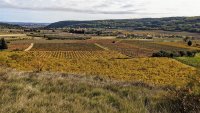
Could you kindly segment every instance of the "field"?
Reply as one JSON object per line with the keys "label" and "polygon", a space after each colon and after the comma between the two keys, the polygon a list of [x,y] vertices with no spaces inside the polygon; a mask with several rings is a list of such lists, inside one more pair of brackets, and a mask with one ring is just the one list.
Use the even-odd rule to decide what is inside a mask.
{"label": "field", "polygon": [[40,31],[40,33],[35,33],[27,34],[28,36],[35,37],[39,37],[44,38],[50,40],[58,39],[61,40],[86,40],[91,38],[90,36],[84,35],[74,34],[63,32],[59,32],[61,31],[56,32],[42,31],[44,32]]}
{"label": "field", "polygon": [[[191,36],[197,39],[200,39],[199,33],[195,33],[185,32],[168,31],[156,30],[131,30],[127,32],[125,29],[124,31],[122,30],[121,32],[129,33],[140,34],[145,34],[156,35],[154,36],[159,35],[164,35],[162,36],[167,35],[174,35],[183,36],[187,36],[191,37]],[[165,38],[163,38],[159,40],[166,41],[170,41],[168,40],[173,41],[181,41],[181,38],[173,38],[169,39]]]}
{"label": "field", "polygon": [[122,43],[118,42],[120,43],[114,43],[108,42],[110,43],[104,43],[106,42],[103,43],[99,42],[101,43],[97,43],[111,50],[120,52],[121,53],[130,57],[142,57],[151,56],[153,52],[153,51],[149,49],[145,49],[144,47],[144,49],[137,46],[129,45],[131,44]]}
{"label": "field", "polygon": [[[14,68],[21,70],[30,71],[32,70],[37,71],[43,71],[64,72],[76,74],[81,75],[96,75],[105,77],[109,77],[116,80],[128,81],[141,82],[157,86],[169,86],[181,87],[187,84],[187,77],[196,74],[196,69],[187,65],[181,63],[173,59],[167,58],[152,58],[150,57],[153,53],[161,50],[170,51],[186,51],[197,50],[200,48],[193,47],[189,47],[179,42],[171,42],[159,42],[144,40],[128,40],[106,39],[90,39],[92,40],[78,41],[71,41],[51,43],[55,41],[48,41],[44,44],[45,40],[43,43],[35,42],[33,47],[30,51],[26,52],[4,52],[0,55],[3,62],[0,63],[2,66],[6,66]],[[25,46],[24,41],[20,43],[16,42],[13,44],[21,44]]]}
{"label": "field", "polygon": [[164,51],[187,51],[200,50],[200,48],[194,47],[188,47],[185,43],[179,42],[160,42],[148,40],[108,40],[102,41],[103,40],[95,42],[111,50],[117,51],[130,57],[148,57],[152,56],[153,53],[156,52],[163,50]]}
{"label": "field", "polygon": [[178,111],[178,109],[175,109],[178,104],[174,104],[173,100],[172,103],[166,98],[168,94],[164,91],[144,84],[137,84],[118,82],[110,80],[106,78],[94,77],[89,77],[76,75],[72,75],[61,73],[27,73],[19,72],[8,69],[7,70],[1,69],[0,78],[0,96],[1,94],[0,103],[0,111],[1,113],[24,112],[29,113],[33,112],[46,113],[106,113],[142,113],[152,111],[155,113],[163,112],[167,112]]}
{"label": "field", "polygon": [[167,86],[169,85],[179,87],[187,84],[187,77],[195,74],[195,68],[188,66],[178,62],[178,61],[167,58],[146,58],[128,59],[120,58],[116,58],[116,55],[113,55],[114,57],[110,59],[105,58],[99,58],[97,57],[93,59],[81,58],[66,59],[66,57],[57,58],[57,56],[51,57],[40,57],[39,55],[35,55],[29,54],[25,52],[16,52],[11,54],[9,53],[1,53],[0,57],[1,61],[0,65],[7,66],[21,70],[31,71],[32,70],[39,71],[43,71],[64,72],[77,74],[84,75],[96,75],[109,77],[112,79],[126,81],[135,81],[147,83],[152,85]]}
{"label": "field", "polygon": [[172,44],[168,44],[170,43],[166,44],[165,42],[160,43],[162,42],[158,42],[144,41],[137,41],[137,40],[135,41],[127,40],[122,42],[138,46],[139,47],[149,49],[156,51],[164,50],[165,51],[185,51],[199,49],[199,48],[188,47],[184,46],[176,46],[181,44],[174,44],[174,46],[172,41]]}
{"label": "field", "polygon": [[198,54],[194,57],[180,57],[176,58],[177,60],[186,64],[197,68],[200,69],[200,54]]}
{"label": "field", "polygon": [[2,33],[1,35],[0,33],[0,38],[4,38],[8,41],[22,40],[31,39],[31,37],[30,37],[25,34],[20,33],[22,34],[14,34],[6,33]]}
{"label": "field", "polygon": [[35,56],[42,58],[50,58],[67,59],[87,59],[104,58],[109,58],[107,59],[116,58],[127,58],[126,56],[116,52],[112,51],[31,51],[26,54],[30,55]]}
{"label": "field", "polygon": [[[200,48],[193,46],[190,47],[182,41],[144,40],[134,39],[130,40],[124,39],[117,39],[99,36],[94,36],[95,38],[84,40],[61,40],[57,39],[53,40],[48,40],[41,37],[34,37],[30,39],[18,40],[11,40],[8,45],[9,49],[8,50],[0,51],[0,103],[0,112],[40,112],[47,113],[47,112],[88,113],[170,113],[174,112],[181,113],[188,111],[185,106],[192,104],[184,104],[186,102],[190,102],[195,105],[199,105],[199,101],[192,102],[190,97],[186,98],[188,96],[193,96],[198,94],[199,89],[196,84],[193,88],[190,83],[197,84],[191,80],[199,79],[200,60],[199,53],[194,57],[155,58],[150,56],[154,53],[162,50],[167,51],[188,51],[199,50]],[[24,51],[32,44],[34,46],[28,51]],[[59,35],[63,34],[58,32]]]}
{"label": "field", "polygon": [[[81,41],[75,40],[60,42],[58,40],[53,43],[54,41],[45,40],[41,39],[42,44],[38,38],[37,42],[31,42],[35,44],[30,51],[26,52],[4,52],[0,53],[2,61],[1,65],[7,66],[21,70],[30,71],[32,70],[37,71],[43,71],[64,72],[76,74],[81,75],[92,75],[105,76],[115,80],[130,81],[142,82],[148,84],[158,86],[164,86],[181,87],[187,84],[188,80],[187,81],[188,76],[192,76],[196,73],[196,69],[194,68],[179,62],[173,59],[167,58],[152,58],[150,57],[153,53],[161,50],[170,51],[186,51],[197,50],[200,48],[186,46],[184,43],[176,42],[157,42],[149,40],[129,40],[107,39],[93,39]],[[11,44],[21,44],[24,46],[32,41],[31,40],[26,43],[25,39],[24,41],[15,41]]]}
{"label": "field", "polygon": [[28,43],[22,43],[20,44],[10,44],[8,45],[8,49],[12,51],[13,50],[23,51],[24,50],[30,46],[30,44]]}
{"label": "field", "polygon": [[48,44],[45,43],[41,44],[34,44],[34,46],[32,50],[33,51],[99,51],[103,49],[101,48],[100,48],[97,46],[93,44],[76,43],[64,43],[58,44],[54,43]]}

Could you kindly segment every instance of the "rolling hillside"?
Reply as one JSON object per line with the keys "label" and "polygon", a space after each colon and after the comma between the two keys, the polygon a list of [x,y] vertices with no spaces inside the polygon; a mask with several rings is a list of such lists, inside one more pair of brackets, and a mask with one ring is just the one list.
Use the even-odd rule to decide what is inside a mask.
{"label": "rolling hillside", "polygon": [[22,27],[18,25],[14,25],[0,22],[0,28],[2,29],[3,28],[16,29],[20,28]]}
{"label": "rolling hillside", "polygon": [[200,33],[200,17],[170,17],[168,18],[153,18],[135,19],[128,19],[110,20],[104,20],[86,21],[62,21],[50,24],[50,25],[45,28],[62,28],[66,27],[83,28],[111,28],[126,29],[145,30],[156,30],[175,31],[183,31]]}

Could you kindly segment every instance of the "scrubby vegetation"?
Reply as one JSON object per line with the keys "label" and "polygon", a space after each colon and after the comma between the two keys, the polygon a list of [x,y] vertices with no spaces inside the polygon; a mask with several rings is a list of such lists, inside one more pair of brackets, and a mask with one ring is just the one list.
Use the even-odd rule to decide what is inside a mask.
{"label": "scrubby vegetation", "polygon": [[180,89],[175,91],[176,92],[172,94],[169,99],[170,102],[173,102],[179,105],[173,110],[177,110],[183,113],[196,113],[200,112],[200,76],[199,71],[196,76],[190,76],[189,78],[190,82],[184,87]]}
{"label": "scrubby vegetation", "polygon": [[150,87],[141,84],[141,87],[125,83],[116,83],[113,81],[97,77],[84,77],[75,75],[71,75],[55,73],[24,73],[12,72],[11,70],[3,71],[3,73],[1,69],[0,78],[0,96],[1,94],[0,103],[0,108],[1,106],[0,112],[8,113],[15,112],[31,112],[54,113],[64,113],[62,112],[71,113],[125,113],[142,113],[147,112],[150,110],[156,112],[167,111],[168,104],[164,108],[160,107],[153,109],[155,107],[160,106],[156,104],[159,102],[157,98],[160,98],[164,93],[160,90],[155,90]]}
{"label": "scrubby vegetation", "polygon": [[139,82],[122,82],[113,80],[106,77],[94,76],[87,76],[73,75],[62,73],[47,73],[21,72],[15,71],[11,69],[4,69],[0,68],[0,96],[1,94],[0,103],[0,112],[5,113],[20,112],[24,112],[28,113],[32,112],[53,113],[55,112],[60,113],[66,112],[67,113],[122,113],[146,113],[150,112],[157,113],[191,113],[200,111],[199,91],[200,83],[196,78],[191,80],[187,86],[183,88],[179,89],[172,89],[169,87],[154,87],[150,85]]}
{"label": "scrubby vegetation", "polygon": [[160,52],[153,53],[152,57],[173,57],[171,58],[176,57],[195,57],[195,55],[200,51],[158,51]]}

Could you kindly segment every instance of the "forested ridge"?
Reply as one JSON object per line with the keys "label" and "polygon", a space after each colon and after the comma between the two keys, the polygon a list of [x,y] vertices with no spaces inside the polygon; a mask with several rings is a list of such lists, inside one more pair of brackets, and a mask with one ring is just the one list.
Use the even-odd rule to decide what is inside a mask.
{"label": "forested ridge", "polygon": [[103,20],[85,21],[62,21],[50,24],[50,25],[45,28],[62,28],[66,27],[79,28],[104,28],[123,29],[144,30],[156,30],[175,31],[183,31],[200,33],[200,17],[169,17],[167,18],[152,18],[134,19],[126,19],[108,20]]}

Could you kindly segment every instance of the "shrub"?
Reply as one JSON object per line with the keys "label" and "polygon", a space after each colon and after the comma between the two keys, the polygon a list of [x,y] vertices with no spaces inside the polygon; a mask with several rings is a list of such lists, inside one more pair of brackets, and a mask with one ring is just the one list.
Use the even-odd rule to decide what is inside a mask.
{"label": "shrub", "polygon": [[182,56],[190,57],[194,57],[196,54],[197,53],[200,51],[185,51],[187,52],[183,51],[171,51],[173,52],[165,51],[160,51],[156,53],[154,53],[153,52],[152,57],[184,57]]}
{"label": "shrub", "polygon": [[116,43],[114,40],[112,43]]}
{"label": "shrub", "polygon": [[171,57],[171,53],[164,51],[160,51],[156,53],[153,53],[152,57]]}
{"label": "shrub", "polygon": [[190,57],[194,57],[195,55],[195,53],[190,51],[187,51],[187,56]]}
{"label": "shrub", "polygon": [[183,109],[185,113],[193,112],[195,113],[199,112],[198,113],[200,112],[200,86],[199,75],[195,75],[197,76],[192,76],[194,77],[190,78],[189,77],[190,81],[186,87],[181,89],[177,91],[176,90],[176,94],[175,98],[180,101],[180,105],[183,107],[180,109]]}
{"label": "shrub", "polygon": [[171,51],[170,57],[180,57],[181,56],[179,52],[173,51],[172,53]]}
{"label": "shrub", "polygon": [[187,56],[187,53],[184,51],[179,51],[179,53],[181,57],[186,56]]}
{"label": "shrub", "polygon": [[192,46],[192,41],[188,41],[188,46]]}
{"label": "shrub", "polygon": [[2,38],[0,42],[0,48],[1,50],[8,49],[7,43],[6,42],[4,38]]}

